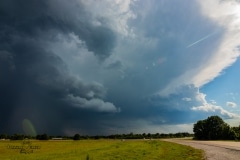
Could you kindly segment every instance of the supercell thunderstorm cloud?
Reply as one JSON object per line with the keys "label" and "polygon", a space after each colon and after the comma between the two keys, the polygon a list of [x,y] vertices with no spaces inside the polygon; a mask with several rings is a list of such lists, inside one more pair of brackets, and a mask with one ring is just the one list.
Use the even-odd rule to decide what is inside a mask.
{"label": "supercell thunderstorm cloud", "polygon": [[238,58],[240,54],[240,1],[231,0],[227,1],[217,0],[204,1],[200,0],[152,0],[148,1],[138,0],[103,0],[99,1],[89,0],[0,0],[0,129],[0,133],[51,134],[73,135],[77,133],[84,135],[127,133],[153,133],[186,131],[192,133],[192,124],[211,115],[218,115],[230,121],[233,126],[240,118],[240,88],[239,84],[240,76],[239,70],[240,64]]}

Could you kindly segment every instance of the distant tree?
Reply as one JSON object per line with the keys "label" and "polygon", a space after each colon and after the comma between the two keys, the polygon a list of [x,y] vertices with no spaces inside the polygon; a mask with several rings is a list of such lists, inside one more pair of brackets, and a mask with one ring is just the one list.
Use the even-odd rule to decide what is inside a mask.
{"label": "distant tree", "polygon": [[144,139],[146,137],[146,133],[144,133],[142,135]]}
{"label": "distant tree", "polygon": [[158,133],[157,132],[154,136],[154,138],[160,138],[160,134]]}
{"label": "distant tree", "polygon": [[47,134],[43,134],[41,137],[42,140],[48,140],[49,138]]}
{"label": "distant tree", "polygon": [[235,135],[235,140],[240,140],[240,126],[236,127],[233,127],[231,128]]}
{"label": "distant tree", "polygon": [[147,138],[151,138],[152,137],[151,133],[148,133],[147,136]]}
{"label": "distant tree", "polygon": [[43,135],[38,135],[37,134],[36,139],[41,140],[48,140],[49,138],[50,137],[46,134],[41,134]]}
{"label": "distant tree", "polygon": [[15,135],[11,136],[11,139],[14,140],[23,140],[24,139],[24,135],[20,134],[13,134]]}
{"label": "distant tree", "polygon": [[227,124],[218,116],[212,116],[210,117],[206,118],[208,119],[198,121],[194,126],[193,130],[195,139],[202,140],[211,140],[228,139],[234,139],[234,135],[235,136],[233,129],[232,131],[231,129],[228,124]]}
{"label": "distant tree", "polygon": [[8,135],[6,134],[1,134],[0,137],[0,139],[7,139],[8,137]]}
{"label": "distant tree", "polygon": [[80,140],[80,135],[79,134],[75,134],[73,138],[75,140]]}

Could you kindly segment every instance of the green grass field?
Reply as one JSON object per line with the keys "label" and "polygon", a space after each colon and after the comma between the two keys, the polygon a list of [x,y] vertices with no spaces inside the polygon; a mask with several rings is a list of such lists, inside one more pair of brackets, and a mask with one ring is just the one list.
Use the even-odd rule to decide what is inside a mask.
{"label": "green grass field", "polygon": [[[185,146],[168,142],[157,140],[128,140],[124,141],[116,140],[97,140],[63,141],[38,141],[34,140],[32,141],[0,141],[0,159],[3,160],[63,160],[198,160],[203,159],[203,151],[194,149],[190,147]],[[24,152],[30,152],[28,153],[20,153],[21,147],[26,150],[21,150]]]}

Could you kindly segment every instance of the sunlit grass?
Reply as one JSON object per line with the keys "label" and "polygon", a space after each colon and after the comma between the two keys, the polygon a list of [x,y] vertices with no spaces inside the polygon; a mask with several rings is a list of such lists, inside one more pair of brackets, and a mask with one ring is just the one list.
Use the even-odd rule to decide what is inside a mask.
{"label": "sunlit grass", "polygon": [[23,141],[0,141],[0,159],[3,160],[11,159],[12,160],[29,160],[27,159],[36,160],[56,160],[54,159],[63,160],[67,159],[70,160],[157,160],[161,159],[168,160],[198,160],[203,159],[203,151],[195,149],[190,147],[168,142],[157,140],[128,140],[124,141],[116,140],[82,140],[78,141],[31,141],[31,146],[39,146],[39,149],[34,149],[33,153],[27,154],[20,153],[20,149],[9,149],[8,146],[11,145],[21,146]]}

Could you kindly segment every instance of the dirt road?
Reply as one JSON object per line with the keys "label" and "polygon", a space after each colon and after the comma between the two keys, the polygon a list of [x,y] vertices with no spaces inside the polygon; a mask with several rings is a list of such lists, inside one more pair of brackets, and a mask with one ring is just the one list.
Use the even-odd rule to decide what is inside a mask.
{"label": "dirt road", "polygon": [[219,141],[196,141],[192,140],[174,139],[168,139],[165,141],[168,141],[181,144],[190,146],[195,148],[204,150],[205,152],[205,156],[207,160],[240,160],[240,142]]}

